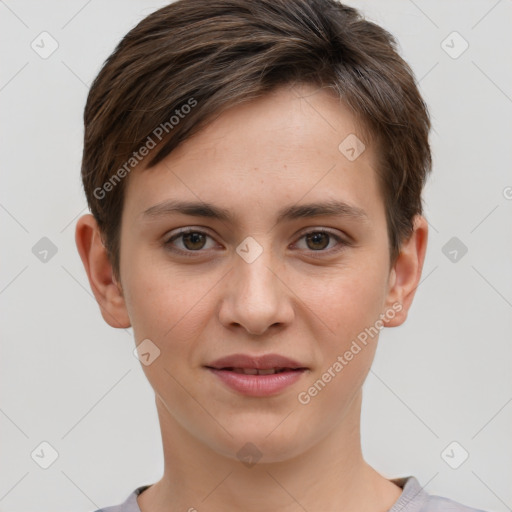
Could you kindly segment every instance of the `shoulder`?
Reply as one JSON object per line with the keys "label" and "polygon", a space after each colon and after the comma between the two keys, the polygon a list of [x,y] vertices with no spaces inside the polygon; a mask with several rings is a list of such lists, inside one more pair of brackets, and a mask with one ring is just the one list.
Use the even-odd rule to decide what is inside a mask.
{"label": "shoulder", "polygon": [[123,503],[116,505],[101,508],[93,512],[141,512],[137,500],[137,496],[143,491],[149,487],[149,485],[145,485],[137,488],[129,495]]}
{"label": "shoulder", "polygon": [[414,476],[403,478],[391,480],[404,489],[402,494],[389,512],[485,512],[481,510],[473,508],[444,497],[428,494],[419,483]]}

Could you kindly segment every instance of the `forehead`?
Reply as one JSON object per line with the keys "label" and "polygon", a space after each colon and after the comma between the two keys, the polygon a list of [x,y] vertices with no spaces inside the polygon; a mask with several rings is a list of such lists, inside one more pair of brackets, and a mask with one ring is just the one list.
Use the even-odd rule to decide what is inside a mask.
{"label": "forehead", "polygon": [[228,108],[197,133],[185,141],[156,166],[148,169],[137,169],[130,175],[126,192],[125,207],[138,214],[157,204],[170,199],[182,199],[208,202],[245,210],[268,212],[286,203],[307,202],[318,200],[341,200],[358,207],[374,209],[382,206],[374,168],[374,150],[365,138],[349,108],[331,91],[306,85],[281,87],[262,97]]}

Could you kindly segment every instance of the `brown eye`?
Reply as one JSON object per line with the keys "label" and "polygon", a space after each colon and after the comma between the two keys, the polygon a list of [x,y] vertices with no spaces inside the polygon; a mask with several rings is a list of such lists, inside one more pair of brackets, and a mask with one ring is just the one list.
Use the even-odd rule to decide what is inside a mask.
{"label": "brown eye", "polygon": [[182,235],[183,244],[187,250],[199,250],[203,248],[205,244],[206,238],[204,234],[197,232],[191,232]]}
{"label": "brown eye", "polygon": [[164,246],[171,251],[182,255],[191,256],[195,253],[201,254],[207,252],[208,249],[212,249],[215,245],[214,241],[211,236],[204,232],[190,229],[176,233],[164,242]]}
{"label": "brown eye", "polygon": [[312,250],[322,250],[326,248],[329,244],[330,238],[333,235],[323,232],[314,232],[306,235],[306,239],[308,244],[308,248]]}
{"label": "brown eye", "polygon": [[295,247],[303,251],[309,252],[311,256],[324,256],[333,255],[343,250],[352,245],[350,241],[342,237],[335,233],[322,228],[319,228],[303,234],[295,244]]}

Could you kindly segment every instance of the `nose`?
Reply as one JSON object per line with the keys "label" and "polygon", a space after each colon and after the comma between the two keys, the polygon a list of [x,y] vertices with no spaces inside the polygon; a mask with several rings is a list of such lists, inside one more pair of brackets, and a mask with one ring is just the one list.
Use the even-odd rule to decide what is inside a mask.
{"label": "nose", "polygon": [[279,265],[272,256],[270,249],[264,249],[262,253],[256,260],[249,263],[240,257],[236,256],[234,266],[229,276],[219,312],[219,319],[224,326],[231,329],[236,328],[242,328],[252,335],[261,335],[272,329],[281,328],[292,321],[294,312],[291,298],[293,294],[286,282],[283,265]]}

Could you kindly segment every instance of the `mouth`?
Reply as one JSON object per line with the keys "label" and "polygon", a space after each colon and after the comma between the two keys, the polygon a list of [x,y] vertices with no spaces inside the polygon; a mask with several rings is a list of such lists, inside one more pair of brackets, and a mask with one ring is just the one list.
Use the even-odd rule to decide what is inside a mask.
{"label": "mouth", "polygon": [[232,354],[216,360],[204,367],[215,376],[215,382],[219,382],[224,386],[240,394],[253,397],[265,397],[277,395],[298,382],[309,369],[297,361],[283,355],[271,353],[262,355],[240,354]]}
{"label": "mouth", "polygon": [[207,368],[214,370],[228,371],[240,374],[251,375],[271,375],[286,372],[299,372],[307,369],[305,368],[287,368],[283,367],[263,369],[252,368],[248,368],[226,367],[218,368],[207,366]]}
{"label": "mouth", "polygon": [[307,368],[296,368],[280,367],[260,369],[256,368],[226,367],[215,368],[207,365],[205,369],[210,372],[216,380],[213,382],[219,382],[224,388],[235,392],[239,395],[261,398],[275,396],[280,394],[298,382],[306,372]]}

